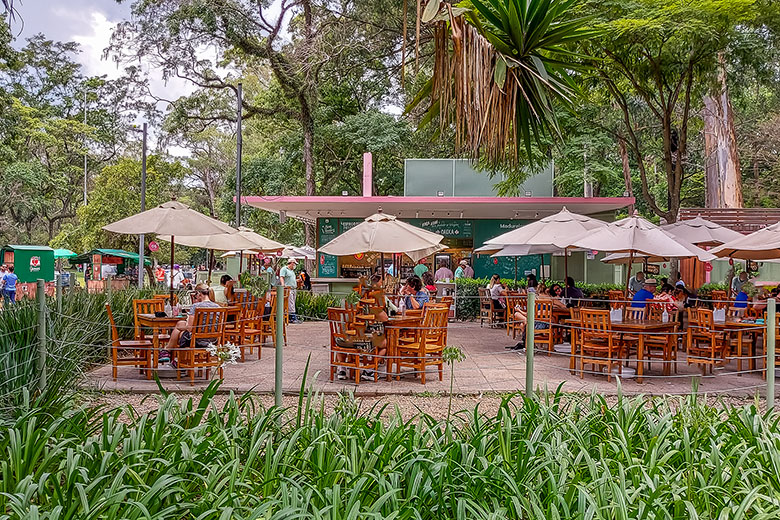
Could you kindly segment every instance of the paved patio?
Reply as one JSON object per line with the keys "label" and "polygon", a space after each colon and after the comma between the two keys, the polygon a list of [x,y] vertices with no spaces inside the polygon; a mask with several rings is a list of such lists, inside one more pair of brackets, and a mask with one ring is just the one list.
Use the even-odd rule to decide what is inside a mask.
{"label": "paved patio", "polygon": [[[301,386],[307,361],[310,365],[307,383],[328,394],[351,388],[358,395],[390,395],[449,392],[450,368],[445,365],[444,381],[439,382],[433,367],[429,368],[426,386],[409,374],[398,381],[362,381],[358,387],[351,382],[329,381],[328,326],[324,321],[290,325],[288,332],[288,345],[284,351],[283,388],[286,393],[297,393]],[[463,349],[467,359],[455,364],[454,392],[458,394],[506,393],[525,390],[526,356],[504,348],[515,343],[503,329],[484,328],[473,322],[450,323],[449,344]],[[724,368],[715,370],[714,377],[701,377],[696,367],[686,365],[684,351],[678,354],[678,373],[663,377],[661,362],[653,363],[650,371],[646,369],[643,385],[628,377],[621,382],[625,394],[683,394],[691,392],[694,379],[698,379],[700,393],[723,393],[733,396],[755,395],[756,391],[763,392],[765,384],[760,372],[735,375],[737,368],[735,360]],[[583,379],[569,372],[569,356],[563,353],[550,356],[537,353],[534,362],[534,385],[552,390],[561,385],[566,392],[601,393],[607,395],[616,393],[617,385],[614,379],[608,383],[604,375],[586,374]],[[256,359],[256,353],[244,363],[226,366],[222,391],[267,393],[274,390],[274,348],[264,348],[261,361]],[[102,390],[151,393],[158,392],[157,384],[144,378],[133,367],[119,367],[117,381],[111,380],[111,366],[102,366],[89,373],[85,386]],[[159,370],[163,386],[172,391],[190,391],[203,389],[205,382],[190,386],[188,381],[177,382],[174,370],[164,367]],[[558,347],[564,352],[569,347]]]}

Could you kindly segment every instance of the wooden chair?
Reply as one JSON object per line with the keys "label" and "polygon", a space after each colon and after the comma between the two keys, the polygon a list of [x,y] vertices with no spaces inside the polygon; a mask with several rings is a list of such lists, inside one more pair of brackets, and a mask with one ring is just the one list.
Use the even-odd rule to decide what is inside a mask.
{"label": "wooden chair", "polygon": [[489,325],[492,327],[505,321],[506,311],[503,307],[497,307],[490,295],[490,291],[485,288],[479,288],[480,310],[480,325],[482,326],[483,321],[487,319]]}
{"label": "wooden chair", "polygon": [[582,307],[570,307],[571,318],[574,323],[571,327],[570,332],[571,351],[570,366],[570,372],[575,375],[577,368],[577,360],[581,354],[580,338],[582,325],[581,314]]}
{"label": "wooden chair", "polygon": [[195,310],[189,346],[175,349],[178,364],[177,379],[180,379],[181,370],[185,370],[189,373],[190,384],[194,385],[196,373],[203,373],[208,381],[211,368],[218,368],[219,378],[223,378],[222,361],[205,350],[208,343],[213,343],[217,345],[222,345],[224,341],[224,333],[226,313],[226,309],[219,307],[202,307]]}
{"label": "wooden chair", "polygon": [[[555,337],[553,326],[553,304],[552,300],[541,297],[535,302],[535,309],[534,340],[535,344],[547,344],[547,349],[550,354],[554,351]],[[546,328],[537,328],[543,324],[546,325]]]}
{"label": "wooden chair", "polygon": [[[134,366],[139,368],[141,373],[150,368],[152,341],[144,339],[140,340],[120,340],[110,304],[105,305],[111,328],[111,341],[112,375],[114,382],[117,378],[117,366]],[[130,351],[133,355],[120,357],[120,351],[124,352]]]}
{"label": "wooden chair", "polygon": [[[333,381],[336,370],[340,367],[349,368],[353,375],[356,384],[359,385],[362,370],[373,370],[374,380],[378,380],[378,357],[367,353],[357,348],[352,348],[338,345],[337,339],[348,340],[357,336],[358,332],[353,320],[355,315],[347,309],[330,307],[326,310],[330,329],[330,380]],[[346,356],[344,361],[338,361],[339,354]]]}
{"label": "wooden chair", "polygon": [[607,368],[607,382],[611,381],[611,374],[613,366],[617,366],[619,374],[622,374],[622,365],[621,360],[624,356],[624,351],[618,342],[615,342],[608,310],[601,310],[586,308],[581,308],[580,313],[582,327],[580,331],[580,377],[584,378],[585,364],[591,364],[594,371],[597,366]]}
{"label": "wooden chair", "polygon": [[[276,329],[276,312],[276,292],[272,290],[268,293],[270,296],[270,307],[271,311],[268,316],[261,316],[261,337],[260,341],[261,345],[259,348],[266,344],[266,337],[270,337],[271,345],[275,347]],[[287,344],[287,337],[286,332],[287,328],[285,323],[283,326],[283,336],[285,347]]]}
{"label": "wooden chair", "polygon": [[724,332],[714,330],[713,310],[700,308],[696,309],[689,308],[689,323],[687,339],[687,363],[699,365],[704,375],[708,366],[711,374],[715,365],[722,366],[726,364],[729,347],[729,343]]}
{"label": "wooden chair", "polygon": [[425,314],[421,326],[416,335],[417,341],[410,344],[398,344],[398,357],[396,364],[396,379],[400,377],[402,367],[409,367],[415,370],[415,375],[419,374],[423,385],[426,381],[426,367],[431,366],[437,366],[440,382],[443,377],[443,363],[442,352],[446,345],[447,329],[447,308],[432,308]]}
{"label": "wooden chair", "polygon": [[[511,335],[512,339],[516,339],[517,332],[522,332],[523,327],[522,322],[514,318],[515,308],[519,306],[522,307],[527,305],[527,300],[517,293],[511,293],[507,295],[507,315],[506,324],[507,336]],[[521,303],[522,299],[526,302]]]}
{"label": "wooden chair", "polygon": [[623,309],[626,305],[626,297],[623,291],[617,290],[608,290],[609,309]]}
{"label": "wooden chair", "polygon": [[[134,299],[133,302],[134,317],[135,337],[136,340],[144,340],[145,338],[143,327],[141,327],[138,320],[138,316],[141,314],[154,314],[157,312],[164,312],[165,306],[165,299],[155,297],[151,299]],[[167,341],[171,335],[162,333],[158,335],[160,342]]]}
{"label": "wooden chair", "polygon": [[712,305],[714,309],[719,309],[726,308],[730,307],[730,302],[726,291],[716,290],[711,291],[711,299]]}
{"label": "wooden chair", "polygon": [[[674,323],[672,333],[668,335],[652,334],[646,335],[644,340],[645,348],[645,359],[650,360],[657,359],[662,360],[663,366],[663,374],[667,376],[671,374],[671,365],[674,365],[674,372],[677,373],[677,354],[678,346],[677,335],[680,326],[678,318],[678,311],[669,312],[667,311],[669,323]],[[649,320],[661,322],[663,318],[663,310],[667,304],[652,304],[648,303],[647,315]]]}
{"label": "wooden chair", "polygon": [[242,304],[236,321],[225,327],[225,336],[226,340],[234,343],[239,347],[241,354],[241,361],[245,362],[245,350],[249,348],[249,354],[253,353],[254,347],[258,348],[258,360],[261,360],[262,350],[262,322],[264,307],[264,300],[254,297]]}

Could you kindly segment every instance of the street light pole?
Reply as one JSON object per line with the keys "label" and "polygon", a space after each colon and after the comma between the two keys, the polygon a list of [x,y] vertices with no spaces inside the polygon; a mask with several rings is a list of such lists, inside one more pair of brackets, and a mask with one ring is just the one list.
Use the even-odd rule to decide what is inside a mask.
{"label": "street light pole", "polygon": [[[141,212],[145,211],[146,184],[147,168],[147,124],[146,121],[143,125],[142,166],[141,179]],[[144,234],[139,234],[139,255],[138,270],[138,285],[139,289],[143,289],[144,277],[144,264],[145,238]]]}
{"label": "street light pole", "polygon": [[236,186],[236,229],[241,225],[241,172],[242,150],[242,84],[238,82],[237,89],[237,131]]}
{"label": "street light pole", "polygon": [[[87,205],[88,176],[87,163],[88,159],[86,143],[86,132],[84,135],[84,162],[83,185],[83,205]],[[84,94],[84,103],[83,107],[84,115],[84,124],[86,128],[87,122],[87,91],[85,87]]]}

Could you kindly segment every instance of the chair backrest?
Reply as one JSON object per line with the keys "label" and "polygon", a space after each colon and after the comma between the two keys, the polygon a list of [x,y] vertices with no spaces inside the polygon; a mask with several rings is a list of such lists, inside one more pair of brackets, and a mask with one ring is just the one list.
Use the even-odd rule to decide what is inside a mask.
{"label": "chair backrest", "polygon": [[626,297],[623,291],[617,290],[609,290],[608,295],[609,305],[611,309],[619,309],[625,307],[626,301],[625,303]]}
{"label": "chair backrest", "polygon": [[587,308],[580,308],[581,332],[582,340],[602,340],[611,337],[612,331],[610,316],[608,310]]}
{"label": "chair backrest", "polygon": [[490,295],[488,289],[483,287],[479,287],[478,290],[480,306],[484,308],[490,309],[492,305]]}
{"label": "chair backrest", "polygon": [[625,307],[624,312],[624,320],[644,320],[646,316],[645,308],[633,307]]}
{"label": "chair backrest", "polygon": [[134,299],[133,302],[134,317],[135,337],[138,338],[142,336],[142,328],[138,321],[138,316],[141,314],[153,314],[157,312],[163,312],[165,308],[165,299],[153,298],[151,299]]}
{"label": "chair backrest", "polygon": [[336,346],[335,339],[338,336],[344,336],[354,318],[354,314],[349,309],[330,307],[327,310],[327,318],[329,323],[330,333],[330,340],[332,348]]}
{"label": "chair backrest", "polygon": [[429,346],[433,345],[442,347],[446,346],[447,331],[448,309],[444,307],[431,307],[425,314],[423,318],[421,327],[422,331],[422,336],[426,345]]}
{"label": "chair backrest", "polygon": [[195,347],[197,340],[208,340],[220,345],[223,341],[224,330],[227,310],[221,307],[200,307],[195,309],[192,329],[191,334],[191,345]]}
{"label": "chair backrest", "polygon": [[111,305],[107,303],[105,306],[109,320],[111,329],[111,341],[113,345],[117,346],[119,339],[118,331],[116,326],[111,307]]}
{"label": "chair backrest", "polygon": [[579,321],[581,318],[581,307],[571,307],[570,310],[571,319]]}
{"label": "chair backrest", "polygon": [[553,316],[553,300],[545,298],[536,299],[535,320],[546,323],[551,325]]}
{"label": "chair backrest", "polygon": [[729,307],[726,310],[726,318],[742,318],[745,314],[747,309],[743,308]]}
{"label": "chair backrest", "polygon": [[728,308],[730,304],[726,291],[716,290],[711,291],[711,298],[712,304],[714,309]]}
{"label": "chair backrest", "polygon": [[231,302],[242,307],[242,308],[251,300],[252,296],[248,290],[244,289],[235,289],[233,293],[233,301]]}
{"label": "chair backrest", "polygon": [[[713,310],[709,309],[697,309],[696,324],[698,326],[698,333],[706,333],[711,332],[714,328]],[[694,332],[697,332],[695,329]]]}
{"label": "chair backrest", "polygon": [[439,303],[446,304],[447,304],[448,308],[454,303],[454,297],[449,295],[447,296],[442,296],[439,301]]}

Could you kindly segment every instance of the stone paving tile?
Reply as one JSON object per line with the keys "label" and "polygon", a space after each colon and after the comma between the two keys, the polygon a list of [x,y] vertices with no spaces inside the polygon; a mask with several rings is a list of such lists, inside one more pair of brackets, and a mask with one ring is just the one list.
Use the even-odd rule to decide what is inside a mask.
{"label": "stone paving tile", "polygon": [[[307,383],[319,391],[334,393],[347,389],[362,395],[444,393],[449,391],[450,375],[448,365],[444,367],[443,381],[439,381],[434,367],[429,368],[425,385],[410,375],[387,382],[382,376],[378,382],[368,381],[357,386],[351,381],[329,381],[328,330],[327,323],[312,322],[289,326],[288,343],[284,350],[283,386],[285,392],[297,393],[300,388],[306,364],[310,360]],[[483,327],[473,322],[450,323],[449,344],[463,348],[467,358],[455,366],[454,392],[465,394],[524,391],[526,355],[504,349],[516,343],[503,330]],[[569,359],[567,355],[540,353],[534,357],[534,383],[537,388],[555,389],[561,382],[564,391],[589,393],[594,392],[610,395],[617,393],[617,384],[614,378],[608,383],[604,375],[586,374],[583,379],[569,372]],[[256,354],[247,357],[247,362],[226,367],[222,391],[246,392],[252,390],[259,393],[273,392],[275,348],[263,348],[261,361]],[[625,394],[674,394],[691,392],[694,376],[701,375],[695,367],[687,365],[681,351],[678,373],[668,377],[662,377],[660,363],[654,363],[643,384],[639,384],[631,378],[623,378],[622,389]],[[722,392],[731,395],[753,395],[765,385],[759,372],[739,376],[729,373],[736,371],[736,362],[732,361],[724,370],[715,370],[715,377],[697,378],[700,392]],[[111,366],[102,366],[89,373],[85,386],[107,391],[123,391],[143,393],[158,392],[157,382],[147,380],[131,367],[119,367],[118,381],[111,380]],[[188,380],[177,381],[173,370],[160,370],[161,381],[166,389],[182,392],[204,389],[206,383],[202,379],[191,387]]]}

